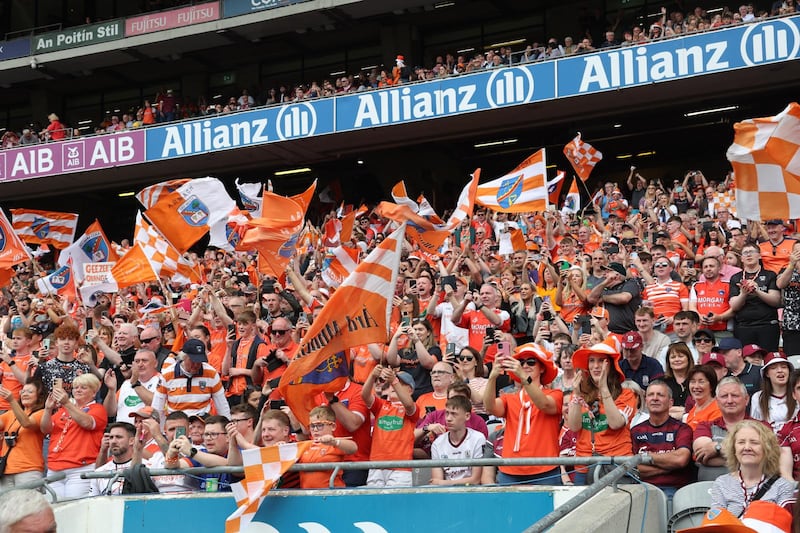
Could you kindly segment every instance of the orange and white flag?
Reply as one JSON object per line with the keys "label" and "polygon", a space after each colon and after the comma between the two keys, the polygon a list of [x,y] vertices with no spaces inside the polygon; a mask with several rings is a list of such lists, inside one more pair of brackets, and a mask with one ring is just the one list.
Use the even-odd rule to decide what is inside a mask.
{"label": "orange and white flag", "polygon": [[734,141],[727,151],[727,157],[733,167],[736,183],[736,205],[737,215],[741,220],[794,219],[800,218],[800,105],[792,101],[778,116],[749,119],[734,125],[735,136]]}
{"label": "orange and white flag", "polygon": [[149,259],[139,244],[134,244],[126,253],[111,269],[111,276],[118,289],[127,287],[142,282],[157,281],[158,277],[153,269]]}
{"label": "orange and white flag", "polygon": [[28,251],[25,245],[19,237],[14,231],[12,225],[7,218],[4,212],[0,208],[0,271],[10,269],[14,266],[24,262],[30,258]]}
{"label": "orange and white flag", "polygon": [[63,248],[69,246],[74,240],[77,226],[78,214],[25,209],[11,209],[13,229],[23,242],[53,245],[57,248]]}
{"label": "orange and white flag", "polygon": [[323,280],[330,287],[336,288],[356,269],[358,262],[359,248],[355,247],[350,247],[340,246],[326,253],[320,273]]}
{"label": "orange and white flag", "polygon": [[249,530],[248,526],[253,520],[261,504],[270,490],[285,472],[294,465],[311,445],[314,441],[303,441],[294,443],[242,450],[242,459],[245,477],[242,481],[231,485],[233,495],[238,509],[227,518],[225,526],[225,533],[238,533]]}
{"label": "orange and white flag", "polygon": [[192,180],[189,178],[181,178],[163,182],[146,187],[136,194],[136,197],[145,209],[149,209],[155,205],[162,196],[173,192],[183,185]]}
{"label": "orange and white flag", "polygon": [[147,219],[158,228],[162,235],[180,252],[184,252],[207,233],[213,225],[222,220],[236,207],[235,201],[230,197],[221,181],[210,177],[189,180],[170,192],[165,190],[158,194],[156,201],[144,212]]}
{"label": "orange and white flag", "polygon": [[181,283],[200,282],[201,276],[196,265],[177,251],[160,233],[155,226],[151,225],[142,217],[141,213],[137,211],[134,233],[134,243],[138,244],[149,261],[153,270],[158,277],[165,277]]}
{"label": "orange and white flag", "polygon": [[77,240],[61,252],[58,261],[60,266],[65,266],[70,260],[72,264],[72,269],[75,279],[79,283],[83,281],[83,265],[88,263],[107,262],[116,262],[119,257],[114,247],[106,236],[99,222],[95,220]]}
{"label": "orange and white flag", "polygon": [[306,427],[308,423],[308,413],[315,405],[314,397],[321,392],[335,392],[341,389],[349,376],[346,350],[351,347],[374,342],[386,342],[394,292],[406,226],[402,224],[370,253],[336,291],[301,340],[299,350],[281,378],[279,389],[295,416]]}
{"label": "orange and white flag", "polygon": [[74,273],[71,259],[67,264],[60,267],[50,274],[35,281],[40,295],[57,294],[71,301],[77,300],[77,292]]}
{"label": "orange and white flag", "polygon": [[589,177],[596,164],[602,159],[603,154],[588,143],[582,141],[580,131],[574,139],[565,145],[563,152],[578,176],[585,182]]}
{"label": "orange and white flag", "polygon": [[561,212],[567,214],[574,214],[580,211],[580,193],[577,184],[577,179],[574,179],[567,194]]}
{"label": "orange and white flag", "polygon": [[545,149],[541,149],[522,162],[511,172],[501,177],[484,184],[478,185],[475,199],[476,203],[500,212],[515,212],[545,211],[548,204],[548,188],[546,174],[546,162]]}

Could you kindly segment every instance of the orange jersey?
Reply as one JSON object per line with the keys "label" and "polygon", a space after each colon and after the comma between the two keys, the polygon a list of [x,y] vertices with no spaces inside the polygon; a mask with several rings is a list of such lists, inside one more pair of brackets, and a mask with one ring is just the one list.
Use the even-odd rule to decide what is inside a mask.
{"label": "orange jersey", "polygon": [[375,397],[370,410],[375,418],[373,429],[373,438],[370,455],[370,461],[409,460],[413,459],[414,437],[414,430],[419,417],[419,412],[415,409],[414,414],[408,414],[402,404],[386,401]]}
{"label": "orange jersey", "polygon": [[594,427],[594,437],[596,453],[607,456],[628,456],[632,454],[632,442],[628,424],[633,418],[637,410],[637,396],[631,389],[622,389],[621,393],[614,402],[616,406],[626,419],[626,423],[620,429],[611,429],[608,424],[603,403],[599,402],[599,414],[592,420],[586,408],[582,406],[582,426],[578,434],[576,453],[578,457],[592,456],[592,427]]}
{"label": "orange jersey", "polygon": [[48,469],[58,471],[80,467],[94,464],[100,449],[102,439],[107,423],[107,413],[101,404],[93,402],[81,409],[94,419],[94,429],[83,429],[74,421],[63,406],[52,416],[52,428],[50,432],[50,443],[48,451]]}
{"label": "orange jersey", "polygon": [[692,431],[696,429],[699,423],[714,420],[722,416],[718,403],[712,398],[712,401],[705,407],[702,410],[698,411],[696,403],[688,413],[685,423],[691,427]]}
{"label": "orange jersey", "polygon": [[[311,447],[307,449],[299,459],[297,463],[318,463],[341,462],[346,454],[332,444],[314,443]],[[303,489],[320,489],[329,488],[329,482],[332,471],[305,471],[299,473],[300,479],[300,487]],[[345,484],[342,477],[343,473],[340,469],[334,479],[334,487],[344,487]]]}
{"label": "orange jersey", "polygon": [[[4,362],[0,361],[0,382],[3,387],[9,390],[14,398],[19,398],[19,393],[23,387],[24,383],[19,382],[14,374],[12,367]],[[25,374],[32,361],[31,356],[18,356],[11,359],[15,362],[15,366]],[[6,411],[10,409],[10,403],[0,396],[0,411]]]}
{"label": "orange jersey", "polygon": [[188,416],[205,414],[210,411],[212,403],[212,395],[223,390],[220,376],[212,366],[203,362],[201,374],[193,376],[190,380],[181,374],[177,374],[178,364],[169,367],[162,373],[164,380],[157,386],[156,395],[165,397],[165,407],[167,414],[178,411],[184,411]]}
{"label": "orange jersey", "polygon": [[436,398],[433,391],[422,395],[416,400],[417,410],[423,416],[430,411],[444,410],[447,399],[446,395],[441,398]]}
{"label": "orange jersey", "polygon": [[[729,283],[718,278],[716,281],[710,282],[711,281],[696,282],[691,290],[690,301],[695,303],[697,313],[701,316],[705,316],[709,313],[720,314],[724,313],[730,309],[729,300],[730,287]],[[723,331],[727,329],[727,324],[724,322],[716,322],[710,325],[710,329],[716,331]]]}
{"label": "orange jersey", "polygon": [[[3,430],[6,434],[12,434],[18,432],[15,446],[13,450],[8,456],[5,475],[11,475],[33,471],[44,472],[44,461],[42,452],[44,436],[39,428],[44,411],[39,410],[29,415],[33,424],[27,428],[21,427],[13,412],[9,411],[0,416]],[[2,445],[0,449],[0,454],[5,454],[9,450]]]}
{"label": "orange jersey", "polygon": [[661,316],[670,317],[682,310],[684,304],[688,304],[689,298],[689,293],[688,289],[682,282],[670,280],[662,283],[657,280],[654,283],[646,286],[642,294],[642,298],[652,303],[654,313],[657,317]]}
{"label": "orange jersey", "polygon": [[[561,409],[563,401],[563,394],[562,390],[543,389],[542,392],[553,399],[557,407],[557,413],[552,415],[545,414],[537,408],[524,390],[501,395],[500,398],[504,405],[506,425],[504,442],[502,454],[503,458],[542,457],[558,457],[560,452],[559,441],[561,426]],[[532,475],[544,473],[554,469],[551,464],[541,466],[506,466],[500,467],[501,472],[511,475]]]}
{"label": "orange jersey", "polygon": [[350,349],[351,364],[352,372],[352,380],[357,383],[363,384],[372,371],[378,363],[374,358],[366,345],[361,345]]}
{"label": "orange jersey", "polygon": [[778,273],[783,269],[787,267],[789,262],[789,258],[793,246],[797,241],[790,239],[783,239],[778,245],[774,245],[769,241],[758,244],[761,251],[761,257],[762,263],[765,269]]}

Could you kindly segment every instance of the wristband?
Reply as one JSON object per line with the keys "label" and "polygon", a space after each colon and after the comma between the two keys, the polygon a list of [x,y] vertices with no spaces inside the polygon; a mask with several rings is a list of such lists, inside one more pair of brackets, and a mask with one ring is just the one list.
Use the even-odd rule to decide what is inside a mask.
{"label": "wristband", "polygon": [[131,383],[131,387],[134,388],[142,386],[141,382],[138,381],[134,383]]}
{"label": "wristband", "polygon": [[190,451],[190,455],[188,456],[193,459],[198,452],[198,449],[194,447],[192,447]]}
{"label": "wristband", "polygon": [[16,365],[16,361],[12,359],[6,364],[10,367],[14,366]]}
{"label": "wristband", "polygon": [[329,401],[329,406],[331,406],[334,404],[339,402],[339,398],[335,395],[333,395]]}

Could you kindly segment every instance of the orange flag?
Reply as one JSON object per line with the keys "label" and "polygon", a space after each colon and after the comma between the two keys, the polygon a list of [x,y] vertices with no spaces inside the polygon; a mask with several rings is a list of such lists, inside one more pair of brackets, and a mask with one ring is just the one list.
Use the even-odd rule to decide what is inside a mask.
{"label": "orange flag", "polygon": [[336,291],[303,337],[296,358],[291,361],[280,382],[279,389],[295,416],[304,426],[308,426],[308,413],[315,405],[314,398],[321,392],[336,392],[342,388],[349,375],[345,350],[351,347],[374,342],[386,342],[393,295],[405,232],[405,225],[401,225],[366,257]]}
{"label": "orange flag", "polygon": [[521,229],[511,229],[509,233],[511,242],[512,248],[514,252],[527,250],[526,242],[525,237]]}
{"label": "orange flag", "polygon": [[124,288],[142,282],[157,281],[158,279],[152,267],[148,258],[139,244],[134,244],[128,251],[114,266],[111,271],[111,275],[116,282],[118,288]]}
{"label": "orange flag", "polygon": [[12,225],[7,218],[4,212],[0,208],[0,271],[10,269],[12,267],[29,259],[27,250],[23,242],[14,231]]}
{"label": "orange flag", "polygon": [[350,241],[352,237],[352,232],[355,220],[356,215],[355,211],[351,211],[344,216],[341,220],[342,225],[340,232],[340,243],[346,243]]}

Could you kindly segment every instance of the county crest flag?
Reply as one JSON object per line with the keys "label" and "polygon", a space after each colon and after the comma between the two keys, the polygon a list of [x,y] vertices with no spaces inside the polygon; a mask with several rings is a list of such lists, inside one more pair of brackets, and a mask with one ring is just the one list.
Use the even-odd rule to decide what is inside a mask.
{"label": "county crest flag", "polygon": [[77,240],[61,252],[58,262],[60,266],[65,266],[70,260],[72,264],[72,269],[75,279],[79,283],[83,281],[83,265],[87,263],[106,262],[116,262],[119,257],[116,251],[106,236],[99,222],[95,220]]}
{"label": "county crest flag", "polygon": [[40,294],[46,295],[51,294],[57,294],[71,300],[77,299],[77,291],[75,283],[75,278],[71,260],[69,260],[67,264],[60,267],[50,274],[36,281],[37,288]]}
{"label": "county crest flag", "polygon": [[64,248],[73,242],[77,228],[78,214],[25,209],[11,209],[13,229],[23,242],[51,245],[57,248]]}
{"label": "county crest flag", "polygon": [[308,425],[308,412],[315,407],[314,397],[321,392],[335,392],[341,390],[349,376],[346,349],[356,346],[374,342],[386,342],[394,290],[406,227],[405,223],[392,233],[366,257],[337,289],[302,339],[296,356],[289,364],[280,381],[279,389],[295,416],[304,426]]}
{"label": "county crest flag", "polygon": [[552,180],[548,182],[548,197],[550,205],[558,205],[561,192],[564,182],[565,173],[562,171],[558,171],[556,177]]}
{"label": "county crest flag", "polygon": [[546,164],[545,149],[541,149],[526,159],[511,172],[487,183],[478,185],[475,199],[476,203],[499,212],[514,212],[545,211],[548,204],[548,197],[549,193],[546,178]]}
{"label": "county crest flag", "polygon": [[588,143],[582,141],[580,132],[574,139],[565,145],[563,152],[578,176],[585,182],[589,177],[596,164],[602,159],[603,154]]}
{"label": "county crest flag", "polygon": [[145,211],[145,216],[180,253],[184,252],[207,233],[212,226],[225,218],[236,206],[235,201],[230,197],[221,181],[211,177],[190,180],[174,190],[161,193],[155,203]]}
{"label": "county crest flag", "polygon": [[231,485],[233,495],[238,509],[227,518],[225,526],[225,533],[238,533],[248,530],[248,526],[253,520],[261,504],[270,490],[285,472],[294,465],[311,445],[314,441],[302,441],[294,443],[242,450],[242,459],[245,477],[242,481]]}
{"label": "county crest flag", "polygon": [[26,261],[30,258],[26,246],[14,231],[12,225],[7,218],[4,212],[0,208],[0,271],[11,270],[13,266]]}
{"label": "county crest flag", "polygon": [[734,141],[727,151],[727,157],[733,166],[736,188],[736,215],[742,220],[791,219],[800,218],[800,105],[793,101],[778,116],[749,119],[734,125]]}
{"label": "county crest flag", "polygon": [[264,187],[262,183],[240,183],[238,177],[234,182],[239,193],[240,199],[245,210],[256,215],[261,212],[262,197],[261,196]]}
{"label": "county crest flag", "polygon": [[571,214],[577,213],[580,209],[580,195],[577,184],[577,179],[574,178],[564,202],[562,209],[562,213]]}

